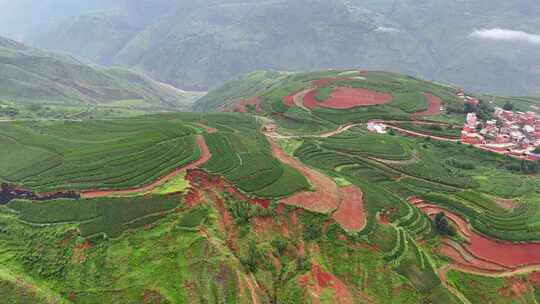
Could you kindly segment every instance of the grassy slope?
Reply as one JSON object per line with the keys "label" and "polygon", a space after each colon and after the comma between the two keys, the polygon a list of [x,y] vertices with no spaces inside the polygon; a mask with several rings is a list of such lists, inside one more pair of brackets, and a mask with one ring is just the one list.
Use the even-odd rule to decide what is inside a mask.
{"label": "grassy slope", "polygon": [[250,98],[257,95],[271,86],[284,77],[284,75],[278,72],[264,71],[257,71],[237,78],[226,83],[219,88],[210,92],[206,95],[198,100],[193,106],[193,110],[198,111],[214,111],[230,105],[241,100]]}
{"label": "grassy slope", "polygon": [[144,104],[138,108],[172,109],[185,108],[200,94],[184,93],[159,83],[145,76],[127,70],[117,69],[104,69],[83,64],[69,57],[54,54],[30,48],[4,38],[0,43],[0,99],[25,103],[50,103],[94,105],[99,104],[106,104],[121,100],[143,100]]}

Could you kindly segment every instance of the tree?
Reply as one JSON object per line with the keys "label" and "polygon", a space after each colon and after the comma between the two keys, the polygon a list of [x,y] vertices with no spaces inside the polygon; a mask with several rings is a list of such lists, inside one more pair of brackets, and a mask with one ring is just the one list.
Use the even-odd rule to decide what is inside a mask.
{"label": "tree", "polygon": [[509,111],[514,111],[515,106],[514,108],[513,102],[512,104],[510,101],[506,101],[503,107],[504,110]]}
{"label": "tree", "polygon": [[476,131],[478,131],[478,132],[482,130],[483,128],[484,130],[484,125],[482,123],[478,123],[476,127]]}
{"label": "tree", "polygon": [[257,260],[259,259],[260,255],[256,242],[254,240],[250,240],[248,245],[246,255],[241,257],[240,260],[243,265],[251,272],[255,272],[257,268]]}
{"label": "tree", "polygon": [[304,228],[305,239],[309,241],[310,240],[315,240],[319,238],[322,234],[322,232],[321,230],[316,223],[311,222]]}
{"label": "tree", "polygon": [[476,113],[477,111],[477,107],[474,105],[470,103],[465,103],[464,107],[465,113],[474,113],[472,112]]}
{"label": "tree", "polygon": [[456,232],[454,227],[450,225],[448,221],[444,212],[439,212],[435,217],[434,222],[436,230],[442,235],[448,236],[452,236],[456,235]]}

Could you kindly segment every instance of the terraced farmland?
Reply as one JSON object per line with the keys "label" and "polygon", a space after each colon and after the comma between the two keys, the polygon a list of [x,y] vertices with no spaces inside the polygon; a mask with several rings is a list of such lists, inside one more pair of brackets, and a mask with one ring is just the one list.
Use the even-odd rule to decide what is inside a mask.
{"label": "terraced farmland", "polygon": [[[19,299],[50,299],[73,303],[261,303],[534,303],[540,299],[537,273],[540,269],[540,176],[519,170],[527,164],[460,144],[392,132],[381,134],[367,132],[366,121],[387,120],[408,130],[440,136],[452,136],[463,117],[455,113],[429,113],[435,95],[447,109],[457,107],[454,88],[391,73],[348,71],[326,71],[317,73],[283,75],[264,88],[257,88],[257,96],[241,94],[243,99],[259,97],[260,107],[256,113],[168,113],[124,119],[83,121],[44,121],[8,122],[0,124],[0,179],[21,194],[0,208],[0,295],[16,297],[11,291],[15,281]],[[358,106],[342,109],[305,105],[301,95],[310,91],[318,103],[356,89],[375,91],[393,96],[386,104]],[[55,199],[56,191],[72,190],[67,198]]]}
{"label": "terraced farmland", "polygon": [[200,155],[195,139],[196,130],[186,125],[142,119],[120,121],[99,121],[87,123],[69,122],[59,124],[33,123],[4,124],[0,128],[1,138],[8,138],[16,143],[11,152],[3,157],[25,157],[29,153],[36,155],[27,159],[31,162],[15,162],[17,168],[4,168],[0,174],[4,180],[38,192],[49,192],[61,190],[86,190],[135,188],[146,184],[177,168],[197,160]]}

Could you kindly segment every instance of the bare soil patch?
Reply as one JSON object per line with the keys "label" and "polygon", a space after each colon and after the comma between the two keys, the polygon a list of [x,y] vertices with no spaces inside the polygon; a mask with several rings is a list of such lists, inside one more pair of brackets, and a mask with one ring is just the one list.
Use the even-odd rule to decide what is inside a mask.
{"label": "bare soil patch", "polygon": [[434,95],[430,93],[425,93],[428,99],[428,104],[429,102],[428,108],[426,111],[418,112],[413,115],[416,119],[417,118],[425,116],[432,116],[439,115],[443,112],[441,112],[441,107],[443,106],[443,102],[442,101],[439,97]]}
{"label": "bare soil patch", "polygon": [[337,87],[329,98],[323,102],[319,102],[316,98],[316,90],[313,90],[306,94],[304,101],[305,106],[312,109],[317,107],[321,107],[335,109],[349,109],[360,106],[366,106],[383,104],[391,102],[393,97],[390,94],[378,92],[360,88],[342,87]]}
{"label": "bare soil patch", "polygon": [[313,302],[318,302],[320,296],[326,288],[332,289],[334,293],[334,299],[335,303],[347,304],[354,303],[354,299],[344,283],[331,273],[325,271],[322,267],[315,263],[313,263],[311,273],[300,277],[299,282],[300,284],[311,291]]}
{"label": "bare soil patch", "polygon": [[291,107],[295,105],[294,100],[294,98],[297,93],[297,92],[293,93],[292,93],[284,97],[283,101],[285,105]]}
{"label": "bare soil patch", "polygon": [[204,124],[198,124],[202,127],[209,133],[211,133],[209,134],[215,133],[219,131],[217,129]]}
{"label": "bare soil patch", "polygon": [[304,174],[304,175],[315,189],[314,191],[305,191],[291,196],[281,200],[282,203],[299,207],[308,210],[321,213],[330,213],[338,208],[341,200],[339,188],[332,179],[317,171],[307,167],[295,158],[284,153],[275,142],[271,141],[273,154],[281,161],[291,166]]}
{"label": "bare soil patch", "polygon": [[342,198],[341,203],[338,210],[332,215],[333,219],[337,221],[345,230],[352,231],[360,231],[364,228],[365,224],[365,215],[363,201],[363,195],[362,191],[358,188],[354,186],[347,186],[340,189]]}

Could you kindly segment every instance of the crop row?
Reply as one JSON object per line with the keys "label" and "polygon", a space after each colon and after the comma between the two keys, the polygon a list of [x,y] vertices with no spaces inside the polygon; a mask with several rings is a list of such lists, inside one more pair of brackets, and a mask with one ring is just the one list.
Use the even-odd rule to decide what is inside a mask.
{"label": "crop row", "polygon": [[78,167],[66,160],[64,165],[38,176],[31,177],[24,182],[29,186],[42,191],[51,190],[57,188],[78,190],[83,189],[109,189],[133,187],[142,185],[160,177],[171,171],[194,161],[199,158],[200,152],[195,146],[194,137],[183,137],[166,143],[152,147],[142,153],[135,149],[132,154],[127,154],[121,162],[116,158],[111,160],[104,157],[102,161]]}
{"label": "crop row", "polygon": [[49,224],[70,222],[73,223],[79,223],[79,228],[84,236],[89,236],[97,234],[104,234],[110,237],[117,237],[129,227],[133,228],[156,221],[162,216],[154,216],[178,207],[181,200],[180,195],[171,195],[167,196],[149,196],[129,198],[105,198],[80,201],[66,200],[59,200],[42,203],[36,203],[27,201],[19,200],[11,202],[8,207],[18,212],[23,220],[31,223],[42,224]]}
{"label": "crop row", "polygon": [[533,208],[529,207],[526,211],[519,209],[515,213],[511,212],[505,212],[495,213],[478,208],[478,206],[471,207],[469,202],[446,195],[438,194],[428,194],[423,197],[428,201],[440,205],[455,213],[468,218],[474,228],[482,233],[504,240],[517,241],[536,241],[540,240],[540,227],[534,227],[529,224],[530,219],[537,212],[537,208]]}

